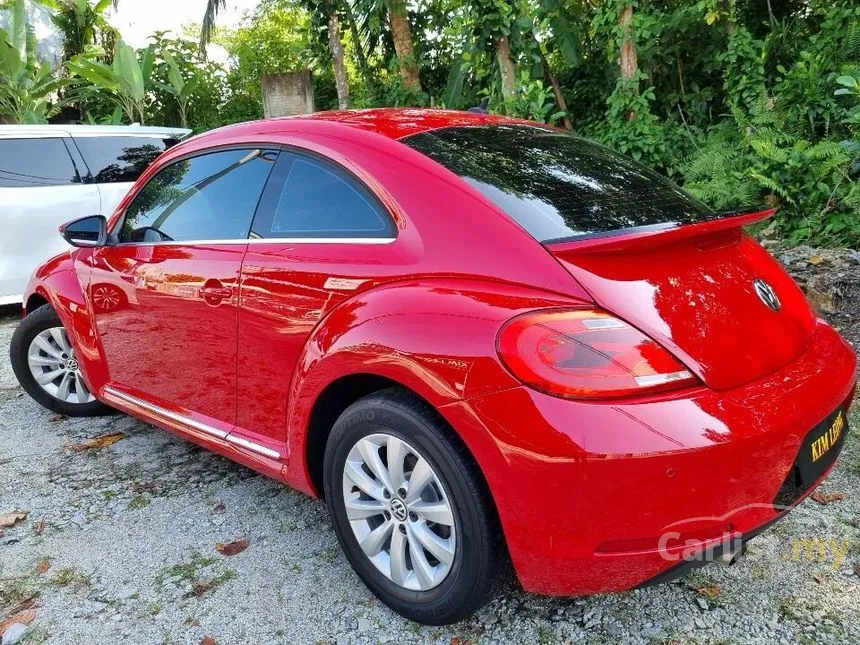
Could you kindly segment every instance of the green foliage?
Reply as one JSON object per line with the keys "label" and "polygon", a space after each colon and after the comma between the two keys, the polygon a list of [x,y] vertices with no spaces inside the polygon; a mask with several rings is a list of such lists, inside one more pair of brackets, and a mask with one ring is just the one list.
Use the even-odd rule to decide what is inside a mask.
{"label": "green foliage", "polygon": [[261,79],[263,75],[294,71],[310,68],[314,79],[315,97],[321,108],[331,108],[337,104],[332,70],[324,50],[314,39],[312,20],[309,12],[291,0],[263,0],[244,25],[232,31],[222,31],[215,35],[214,42],[226,48],[231,60],[230,69],[225,78],[226,104],[222,111],[232,122],[262,117]]}
{"label": "green foliage", "polygon": [[63,36],[64,59],[69,60],[75,56],[83,54],[92,46],[99,45],[104,49],[112,50],[117,32],[110,26],[105,17],[107,10],[111,7],[116,8],[119,0],[96,0],[95,4],[91,4],[89,0],[39,0],[40,4],[52,9],[51,20]]}
{"label": "green foliage", "polygon": [[847,146],[828,139],[813,142],[798,133],[801,129],[788,120],[765,99],[761,99],[746,116],[737,107],[733,112],[736,124],[728,124],[710,136],[705,146],[691,158],[685,172],[687,180],[686,189],[721,210],[761,201],[780,208],[780,231],[791,242],[814,240],[837,244],[857,245],[860,240],[860,189],[856,176],[857,151],[852,152]]}
{"label": "green foliage", "polygon": [[56,76],[47,62],[39,63],[36,58],[35,36],[32,27],[26,20],[24,0],[16,0],[12,4],[8,31],[0,29],[0,121],[6,120],[16,123],[43,123],[59,111],[64,103],[55,97],[57,92],[67,84],[67,80]]}
{"label": "green foliage", "polygon": [[737,26],[729,36],[726,50],[720,55],[719,60],[723,69],[723,87],[726,98],[726,102],[729,107],[747,106],[755,104],[764,89],[764,70],[762,57],[763,43],[753,37],[752,33],[743,26]]}
{"label": "green foliage", "polygon": [[841,86],[834,92],[834,96],[848,96],[853,97],[854,103],[843,122],[850,125],[856,126],[860,126],[860,72],[856,77],[848,74],[843,75],[836,78],[835,82]]}
{"label": "green foliage", "polygon": [[555,124],[564,117],[564,112],[557,108],[551,87],[546,87],[541,80],[531,80],[527,72],[522,72],[520,78],[516,96],[508,101],[502,100],[499,94],[486,94],[491,98],[490,105],[490,110],[543,123]]}
{"label": "green foliage", "polygon": [[605,122],[594,129],[591,135],[611,147],[637,160],[652,166],[666,167],[668,155],[661,125],[657,117],[651,112],[651,105],[655,100],[655,92],[653,87],[648,87],[641,93],[638,88],[646,76],[640,71],[631,80],[618,79],[615,90],[608,98]]}
{"label": "green foliage", "polygon": [[[147,121],[189,127],[196,131],[204,131],[226,123],[221,113],[226,99],[226,71],[217,63],[201,59],[197,43],[189,38],[170,38],[163,32],[156,32],[150,39],[149,47],[154,52],[146,106]],[[256,114],[249,118],[257,118]]]}
{"label": "green foliage", "polygon": [[124,111],[127,118],[131,121],[138,121],[145,124],[145,106],[154,56],[154,50],[151,46],[137,53],[128,45],[121,40],[117,42],[113,57],[113,63],[109,65],[90,59],[83,55],[77,56],[67,63],[69,70],[83,78],[96,88],[106,93],[109,98]]}
{"label": "green foliage", "polygon": [[181,126],[187,126],[187,110],[189,101],[192,94],[197,76],[192,76],[186,80],[173,56],[169,51],[164,51],[163,55],[167,69],[167,76],[169,84],[154,82],[155,86],[174,97],[179,110]]}

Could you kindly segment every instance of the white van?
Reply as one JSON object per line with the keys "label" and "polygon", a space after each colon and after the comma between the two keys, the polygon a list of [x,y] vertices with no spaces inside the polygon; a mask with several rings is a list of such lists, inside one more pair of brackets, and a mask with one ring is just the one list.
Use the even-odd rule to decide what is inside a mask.
{"label": "white van", "polygon": [[35,268],[47,259],[69,248],[58,232],[59,225],[74,219],[95,214],[110,215],[140,175],[159,154],[188,135],[190,131],[185,129],[135,126],[0,125],[0,305],[20,303],[27,281]]}

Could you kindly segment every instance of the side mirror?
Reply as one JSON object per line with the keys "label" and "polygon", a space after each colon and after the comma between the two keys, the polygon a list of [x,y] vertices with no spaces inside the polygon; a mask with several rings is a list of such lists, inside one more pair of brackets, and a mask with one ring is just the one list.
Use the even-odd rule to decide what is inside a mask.
{"label": "side mirror", "polygon": [[107,222],[105,217],[101,215],[94,215],[75,220],[60,227],[60,231],[65,240],[74,247],[95,247],[104,246],[107,241]]}

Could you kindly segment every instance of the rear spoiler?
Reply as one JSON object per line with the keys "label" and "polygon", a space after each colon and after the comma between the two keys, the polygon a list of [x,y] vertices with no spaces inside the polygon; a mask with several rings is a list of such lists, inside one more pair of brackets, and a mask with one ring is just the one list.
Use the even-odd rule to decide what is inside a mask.
{"label": "rear spoiler", "polygon": [[595,253],[614,252],[659,245],[727,230],[737,229],[770,218],[777,210],[772,208],[767,210],[753,209],[727,212],[716,214],[713,219],[692,224],[669,223],[629,228],[616,231],[545,241],[544,246],[554,251],[580,251],[584,253]]}

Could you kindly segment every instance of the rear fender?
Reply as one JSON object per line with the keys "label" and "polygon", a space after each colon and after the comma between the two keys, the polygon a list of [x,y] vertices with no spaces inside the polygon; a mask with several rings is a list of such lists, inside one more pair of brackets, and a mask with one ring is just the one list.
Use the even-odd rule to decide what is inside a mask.
{"label": "rear fender", "polygon": [[[314,330],[297,363],[289,395],[288,416],[289,480],[296,487],[313,493],[306,457],[306,445],[313,406],[326,387],[344,376],[363,374],[384,377],[412,390],[445,416],[445,405],[520,385],[501,364],[495,350],[496,334],[503,323],[521,312],[538,308],[579,304],[576,300],[523,287],[494,283],[451,279],[394,283],[359,294],[336,308]],[[501,459],[501,454],[489,434],[461,432],[455,427],[483,469],[483,459]]]}

